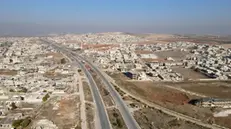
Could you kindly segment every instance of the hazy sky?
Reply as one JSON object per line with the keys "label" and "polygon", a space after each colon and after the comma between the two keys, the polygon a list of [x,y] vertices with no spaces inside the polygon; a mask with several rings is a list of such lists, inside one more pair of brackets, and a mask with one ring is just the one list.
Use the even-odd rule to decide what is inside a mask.
{"label": "hazy sky", "polygon": [[76,32],[74,33],[97,32],[113,31],[134,32],[174,33],[187,33],[210,34],[231,34],[231,0],[0,0],[0,34],[28,35],[39,34]]}

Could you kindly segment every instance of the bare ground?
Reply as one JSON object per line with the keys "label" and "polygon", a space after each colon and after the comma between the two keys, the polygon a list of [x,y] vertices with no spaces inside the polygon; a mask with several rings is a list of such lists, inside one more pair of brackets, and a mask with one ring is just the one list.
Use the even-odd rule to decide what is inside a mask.
{"label": "bare ground", "polygon": [[90,88],[87,82],[85,81],[83,81],[83,87],[85,99],[87,101],[93,102],[93,99]]}
{"label": "bare ground", "polygon": [[7,75],[12,76],[17,75],[17,71],[15,70],[4,69],[0,69],[0,75]]}
{"label": "bare ground", "polygon": [[156,55],[160,58],[164,58],[171,57],[176,60],[180,60],[185,58],[188,53],[189,52],[181,51],[178,49],[174,50],[170,50],[166,51],[155,52]]}
{"label": "bare ground", "polygon": [[127,129],[127,128],[124,121],[123,120],[123,119],[118,109],[112,108],[113,109],[109,109],[107,110],[111,124],[113,129]]}
{"label": "bare ground", "polygon": [[202,94],[210,97],[227,98],[231,99],[231,82],[229,81],[225,81],[221,82],[217,81],[211,82],[201,82],[197,81],[199,82],[182,82],[169,84],[172,86],[180,87],[186,90]]}
{"label": "bare ground", "polygon": [[181,74],[185,79],[186,80],[190,79],[194,80],[203,79],[207,79],[208,77],[200,73],[188,68],[176,67],[175,67],[171,69],[173,69],[173,71],[174,71]]}
{"label": "bare ground", "polygon": [[155,129],[170,128],[175,129],[173,128],[186,129],[203,129],[203,127],[196,125],[192,123],[177,119],[176,117],[168,115],[160,111],[148,106],[141,102],[129,96],[124,96],[123,99],[129,106],[128,106],[133,113],[134,117],[142,129]]}
{"label": "bare ground", "polygon": [[90,104],[86,103],[86,111],[87,123],[88,129],[95,129],[95,124],[94,120],[95,114],[94,107]]}
{"label": "bare ground", "polygon": [[[231,128],[231,124],[227,124],[227,120],[229,120],[229,118],[223,119],[214,118],[213,115],[213,110],[209,108],[204,108],[195,106],[188,104],[189,100],[194,98],[195,100],[196,96],[192,96],[188,94],[180,92],[180,91],[164,87],[162,86],[167,84],[170,85],[171,83],[154,83],[150,81],[149,82],[141,81],[131,82],[133,81],[127,81],[127,79],[124,75],[120,74],[121,75],[115,75],[115,74],[111,76],[116,80],[116,83],[121,87],[125,89],[130,93],[148,101],[162,106],[180,113],[199,119],[206,123],[209,123],[214,122],[217,124]],[[220,95],[225,96],[230,96],[229,92],[225,94],[221,93]],[[205,93],[209,90],[205,86],[204,93]],[[172,83],[176,86],[179,86],[180,83]],[[219,88],[215,88],[217,89],[211,90],[214,92],[218,90],[219,90]],[[197,88],[193,88],[196,89],[200,89],[198,86]],[[195,85],[197,85],[196,82]]]}
{"label": "bare ground", "polygon": [[231,48],[231,44],[221,44],[221,46],[223,46],[225,48]]}
{"label": "bare ground", "polygon": [[81,127],[80,120],[80,112],[79,101],[79,97],[77,96],[70,96],[63,98],[56,102],[47,103],[40,112],[36,119],[43,119],[45,118],[53,122],[59,128],[66,129],[73,128],[77,128]]}
{"label": "bare ground", "polygon": [[141,127],[143,129],[178,129],[206,129],[202,127],[188,122],[182,121],[184,120],[179,120],[176,118],[168,115],[158,110],[148,108],[144,108],[137,111],[135,111],[134,115],[137,121]]}

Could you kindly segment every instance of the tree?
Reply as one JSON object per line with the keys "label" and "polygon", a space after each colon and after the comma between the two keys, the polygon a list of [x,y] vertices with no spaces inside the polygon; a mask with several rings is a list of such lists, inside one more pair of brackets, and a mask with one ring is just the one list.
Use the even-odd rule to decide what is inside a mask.
{"label": "tree", "polygon": [[24,87],[23,86],[19,92],[27,93],[26,92],[28,91],[27,88]]}
{"label": "tree", "polygon": [[13,102],[11,104],[11,109],[13,110],[17,108],[16,104]]}
{"label": "tree", "polygon": [[42,99],[44,102],[47,101],[48,98],[50,97],[49,94],[46,94]]}
{"label": "tree", "polygon": [[12,125],[14,128],[18,128],[23,121],[24,120],[21,119],[13,121]]}
{"label": "tree", "polygon": [[24,100],[24,97],[20,96],[20,99],[23,100]]}
{"label": "tree", "polygon": [[14,89],[10,89],[9,92],[15,92],[15,90]]}
{"label": "tree", "polygon": [[62,58],[61,60],[61,64],[65,64],[66,62],[65,58]]}
{"label": "tree", "polygon": [[23,122],[22,121],[20,125],[24,128],[28,126],[30,124],[31,120],[28,116],[27,118],[24,119]]}
{"label": "tree", "polygon": [[115,111],[113,114],[114,117],[118,117],[119,116]]}
{"label": "tree", "polygon": [[118,127],[120,128],[124,127],[123,126],[120,119],[117,118],[116,121]]}
{"label": "tree", "polygon": [[9,62],[12,63],[14,61],[11,59],[9,59]]}
{"label": "tree", "polygon": [[15,128],[20,128],[18,127],[22,128],[26,128],[31,122],[31,119],[28,117],[24,119],[15,120],[13,121],[12,126]]}

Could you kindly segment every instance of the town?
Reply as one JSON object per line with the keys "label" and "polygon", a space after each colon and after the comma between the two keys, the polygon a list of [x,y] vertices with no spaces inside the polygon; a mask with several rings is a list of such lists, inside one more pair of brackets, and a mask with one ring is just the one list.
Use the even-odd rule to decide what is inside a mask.
{"label": "town", "polygon": [[[138,80],[148,80],[150,79],[156,81],[181,81],[185,79],[181,74],[171,68],[181,67],[199,72],[212,79],[224,80],[231,79],[231,49],[226,49],[221,46],[215,45],[202,44],[198,44],[190,42],[176,42],[164,44],[160,43],[150,44],[139,44],[139,42],[144,42],[148,39],[143,39],[141,38],[123,35],[119,37],[120,33],[106,34],[98,34],[97,35],[91,34],[73,36],[67,35],[60,37],[52,37],[52,40],[62,44],[72,49],[80,49],[84,48],[84,55],[91,57],[94,62],[100,65],[100,67],[106,70],[113,71],[120,71],[127,74],[130,78]],[[159,57],[158,55],[165,52],[171,53],[164,57]]]}
{"label": "town", "polygon": [[[192,106],[196,110],[200,111],[204,110],[208,113],[207,108],[212,108],[216,107],[219,111],[224,108],[231,108],[230,96],[220,97],[216,95],[204,94],[200,91],[189,89],[185,84],[195,82],[195,84],[211,82],[217,83],[220,82],[228,84],[222,84],[223,87],[229,89],[229,81],[231,80],[231,48],[226,48],[221,45],[201,44],[188,41],[182,41],[178,36],[172,35],[167,38],[180,39],[177,41],[169,41],[162,43],[162,35],[153,35],[143,36],[119,32],[111,33],[70,34],[49,36],[43,37],[1,37],[0,40],[0,102],[0,129],[20,128],[49,128],[53,129],[60,128],[87,128],[92,129],[96,127],[95,121],[99,107],[95,103],[97,95],[101,96],[101,101],[104,108],[100,109],[110,115],[105,119],[110,121],[113,125],[100,125],[103,126],[113,126],[113,128],[126,128],[127,121],[123,118],[122,109],[116,106],[122,99],[125,108],[132,112],[129,117],[133,118],[138,122],[134,124],[143,128],[148,128],[143,119],[139,120],[137,116],[144,115],[143,108],[153,113],[160,110],[165,113],[174,117],[174,120],[181,124],[184,120],[192,123],[182,124],[186,127],[204,127],[208,128],[229,127],[216,118],[206,123],[194,119],[201,119],[205,117],[188,115],[187,113],[177,114],[178,111],[173,109],[173,104],[183,105],[178,109]],[[158,88],[168,88],[160,92],[171,90],[171,94],[173,98],[165,101],[166,97],[158,98],[162,102],[153,102],[164,108],[151,104],[142,98],[135,98],[132,93],[132,88],[139,87],[136,91],[150,85],[162,85]],[[118,100],[112,95],[115,91],[121,100]],[[101,76],[105,77],[110,84],[100,79]],[[153,128],[160,125],[151,124],[149,128]],[[194,103],[190,102],[189,98],[196,99]],[[154,121],[149,116],[147,122]],[[140,88],[138,84],[143,83],[144,87]],[[171,100],[175,97],[184,97],[179,99]],[[99,90],[95,94],[94,87]],[[148,93],[153,94],[151,88]],[[163,107],[163,103],[170,107]],[[167,92],[162,94],[168,96]],[[154,98],[159,97],[157,93]],[[231,93],[227,89],[227,94]],[[130,87],[131,93],[128,91]]]}

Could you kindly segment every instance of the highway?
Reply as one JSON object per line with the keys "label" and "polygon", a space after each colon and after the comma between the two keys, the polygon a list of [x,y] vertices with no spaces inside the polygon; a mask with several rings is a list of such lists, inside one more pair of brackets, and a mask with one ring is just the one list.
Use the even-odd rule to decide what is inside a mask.
{"label": "highway", "polygon": [[106,109],[105,108],[103,101],[100,95],[100,93],[96,84],[93,78],[89,72],[76,56],[71,53],[70,51],[63,47],[58,46],[57,43],[48,42],[48,41],[43,40],[41,41],[49,45],[63,53],[71,59],[77,63],[77,64],[82,70],[86,76],[89,82],[89,84],[94,101],[96,109],[97,121],[98,119],[99,123],[100,124],[96,123],[96,128],[107,129],[111,129],[110,121],[109,120]]}
{"label": "highway", "polygon": [[[139,125],[137,123],[134,118],[131,114],[126,105],[123,101],[121,97],[117,92],[114,87],[108,80],[104,75],[104,73],[99,70],[95,65],[83,57],[75,53],[70,50],[66,50],[73,56],[78,60],[81,60],[88,64],[100,77],[103,81],[105,85],[109,91],[119,110],[125,122],[126,126],[130,129],[140,129]],[[162,111],[167,114],[171,115],[184,120],[187,121],[191,122],[204,127],[214,129],[226,129],[228,128],[218,125],[205,123],[200,120],[185,115],[168,109],[153,103],[151,103],[147,101],[129,93],[129,91],[124,90],[126,89],[120,89],[123,91],[134,98],[135,98],[148,105]],[[90,78],[93,80],[91,76]],[[83,70],[84,68],[86,72],[86,70],[84,67]],[[87,72],[89,73],[88,70]],[[107,129],[106,127],[105,129]]]}
{"label": "highway", "polygon": [[[126,125],[128,129],[140,129],[140,127],[130,112],[127,106],[122,99],[118,92],[116,91],[114,87],[107,79],[100,70],[89,61],[84,58],[76,53],[75,53],[70,50],[62,48],[56,45],[58,44],[52,43],[52,45],[54,45],[60,49],[60,50],[63,49],[62,51],[76,59],[78,61],[82,60],[83,61],[89,65],[100,77],[105,85],[109,91],[120,112]],[[96,87],[95,83],[93,80],[92,76],[90,74],[81,63],[79,63],[81,67],[84,71],[84,72],[89,80],[89,81],[91,80],[94,82],[90,82],[93,83],[91,87],[92,87],[92,89],[96,89],[92,91],[95,98],[96,97],[98,98],[94,101],[102,101],[102,99],[100,99],[99,90],[98,92],[97,88],[93,88],[93,87]],[[95,92],[97,91],[98,96],[97,94],[95,97]],[[103,104],[98,107],[104,107]],[[104,111],[99,111],[97,112],[101,113]],[[107,117],[104,115],[103,114],[102,117]],[[106,129],[110,129],[108,128],[103,128]],[[102,116],[101,115],[99,116],[100,117]],[[107,118],[102,118],[105,119]]]}
{"label": "highway", "polygon": [[126,125],[128,128],[129,129],[140,129],[140,127],[134,118],[131,114],[127,106],[124,102],[119,94],[115,89],[114,87],[108,80],[100,70],[94,65],[89,61],[82,57],[77,55],[78,54],[72,53],[74,54],[80,58],[82,60],[83,60],[91,66],[91,67],[100,77],[103,81],[105,85],[109,91],[119,110],[124,120]]}

